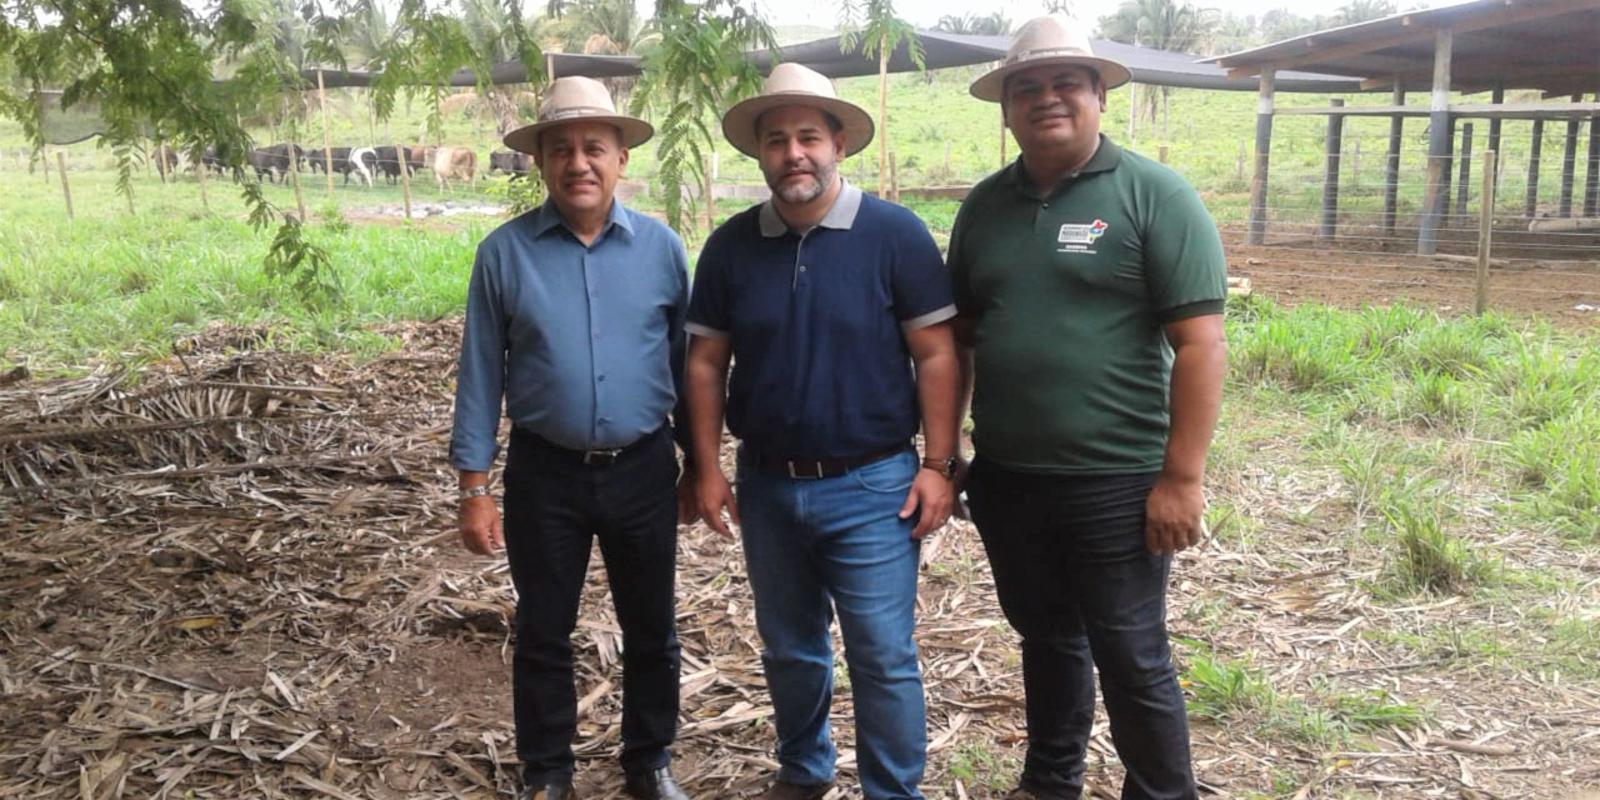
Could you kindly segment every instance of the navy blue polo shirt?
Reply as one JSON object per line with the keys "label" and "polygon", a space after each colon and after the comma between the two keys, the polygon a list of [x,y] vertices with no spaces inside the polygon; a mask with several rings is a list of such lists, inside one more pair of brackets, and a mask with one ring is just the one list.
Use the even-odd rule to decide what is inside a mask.
{"label": "navy blue polo shirt", "polygon": [[926,226],[908,209],[867,195],[846,183],[831,209],[816,227],[802,233],[792,232],[768,201],[734,216],[709,237],[697,264],[686,327],[691,335],[731,339],[733,362],[726,407],[729,430],[761,455],[795,459],[850,458],[879,452],[909,441],[919,428],[920,416],[912,365],[904,333],[948,320],[956,314],[949,274]]}

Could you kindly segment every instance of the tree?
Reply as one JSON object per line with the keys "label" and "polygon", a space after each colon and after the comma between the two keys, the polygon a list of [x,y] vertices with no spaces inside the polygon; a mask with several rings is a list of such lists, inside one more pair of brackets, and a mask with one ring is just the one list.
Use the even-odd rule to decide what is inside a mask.
{"label": "tree", "polygon": [[1339,8],[1332,19],[1332,23],[1340,26],[1349,25],[1389,16],[1395,14],[1397,10],[1396,3],[1392,0],[1352,0]]}
{"label": "tree", "polygon": [[[879,195],[886,198],[888,186],[889,129],[887,115],[887,75],[889,58],[902,42],[906,43],[909,56],[920,72],[925,70],[925,51],[911,24],[895,15],[892,0],[867,0],[864,8],[858,5],[858,0],[844,0],[842,5],[841,36],[841,51],[848,52],[859,46],[864,55],[877,56],[879,60],[879,109],[876,137],[879,154]],[[865,25],[857,29],[857,17],[864,13]]]}
{"label": "tree", "polygon": [[[1108,39],[1173,52],[1196,53],[1206,48],[1217,28],[1217,13],[1210,9],[1200,9],[1179,0],[1123,0],[1114,13],[1100,19],[1101,36]],[[1153,120],[1160,103],[1164,127],[1166,123],[1165,111],[1170,97],[1170,87],[1162,86],[1159,93],[1145,92],[1147,116]]]}
{"label": "tree", "polygon": [[1297,37],[1328,27],[1322,17],[1304,17],[1284,8],[1268,10],[1261,18],[1261,35],[1263,40],[1270,43]]}
{"label": "tree", "polygon": [[985,16],[979,16],[975,14],[955,15],[947,15],[940,18],[935,27],[936,30],[957,34],[1003,36],[1011,34],[1012,22],[1001,12],[997,11]]}
{"label": "tree", "polygon": [[729,104],[759,91],[762,74],[744,56],[745,49],[778,47],[772,28],[736,0],[708,0],[695,4],[677,0],[658,0],[654,24],[661,38],[644,53],[644,72],[630,104],[635,114],[655,108],[658,166],[655,188],[662,201],[668,223],[680,232],[687,232],[694,207],[684,193],[684,184],[706,186],[708,158],[715,145],[712,122]]}
{"label": "tree", "polygon": [[[63,106],[93,101],[108,127],[104,137],[117,159],[118,191],[131,196],[131,178],[137,146],[146,131],[157,131],[176,148],[193,153],[212,146],[225,167],[241,178],[253,143],[240,118],[308,87],[290,54],[279,51],[283,36],[275,2],[264,8],[238,0],[216,0],[215,5],[141,0],[0,0],[0,61],[14,64],[18,84],[0,84],[0,113],[18,120],[37,152],[45,143],[39,98],[45,89],[61,87]],[[401,0],[390,32],[366,65],[385,71],[373,87],[376,112],[385,119],[392,112],[397,92],[440,80],[459,67],[471,65],[486,82],[488,61],[475,52],[457,20],[428,8],[426,0]],[[307,237],[302,220],[271,205],[256,182],[240,180],[250,222],[261,230],[277,221],[278,229],[264,261],[268,273],[292,284],[308,302],[336,299],[338,282],[326,252]],[[371,14],[373,0],[327,0],[309,0],[297,15],[307,26],[290,25],[305,63],[343,65],[344,20]],[[505,0],[515,11],[517,51],[534,75],[542,75],[542,56],[522,28],[518,0]],[[234,66],[226,80],[215,80],[215,65],[228,62]]]}

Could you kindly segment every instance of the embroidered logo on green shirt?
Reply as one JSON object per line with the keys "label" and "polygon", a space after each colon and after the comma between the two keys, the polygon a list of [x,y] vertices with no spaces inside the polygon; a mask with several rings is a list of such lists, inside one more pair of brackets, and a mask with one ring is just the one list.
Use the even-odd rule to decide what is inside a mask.
{"label": "embroidered logo on green shirt", "polygon": [[1091,246],[1105,233],[1109,226],[1104,220],[1097,218],[1090,224],[1063,224],[1060,228],[1058,235],[1058,243],[1063,245],[1059,252],[1079,252],[1092,253]]}

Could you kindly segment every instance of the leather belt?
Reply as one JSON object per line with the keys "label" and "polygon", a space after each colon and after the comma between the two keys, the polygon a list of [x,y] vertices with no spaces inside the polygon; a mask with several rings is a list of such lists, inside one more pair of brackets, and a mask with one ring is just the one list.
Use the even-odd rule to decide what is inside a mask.
{"label": "leather belt", "polygon": [[841,476],[853,469],[885,459],[908,449],[909,444],[902,444],[887,449],[856,457],[824,459],[795,459],[751,452],[751,464],[760,472],[804,480],[814,480]]}
{"label": "leather belt", "polygon": [[513,427],[512,432],[513,439],[523,439],[547,456],[552,456],[563,461],[594,467],[610,466],[623,457],[643,449],[669,428],[664,425],[655,431],[648,433],[631,443],[622,447],[585,450],[576,450],[563,447],[525,429]]}

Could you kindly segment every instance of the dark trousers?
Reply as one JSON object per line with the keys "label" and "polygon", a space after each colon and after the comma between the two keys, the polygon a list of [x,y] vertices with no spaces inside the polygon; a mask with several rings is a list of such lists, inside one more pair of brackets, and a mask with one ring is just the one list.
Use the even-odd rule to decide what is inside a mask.
{"label": "dark trousers", "polygon": [[970,508],[990,560],[1000,603],[1009,622],[1021,635],[1029,744],[1021,784],[1043,798],[1079,798],[1083,787],[1086,748],[1092,725],[1094,702],[1093,669],[1098,667],[1114,745],[1127,771],[1123,800],[1196,798],[1185,704],[1172,662],[1165,624],[1165,594],[1171,556],[1153,556],[1145,547],[1145,503],[1157,475],[1053,476],[1017,472],[980,460],[972,466],[968,486]]}
{"label": "dark trousers", "polygon": [[513,433],[505,473],[505,542],[518,599],[513,670],[513,685],[517,748],[527,785],[540,785],[569,777],[573,774],[576,703],[571,642],[593,541],[598,539],[623,640],[622,767],[632,773],[666,766],[678,723],[680,651],[674,617],[676,526],[675,486],[678,470],[672,439],[664,427],[604,466],[586,466],[573,454],[519,431]]}

